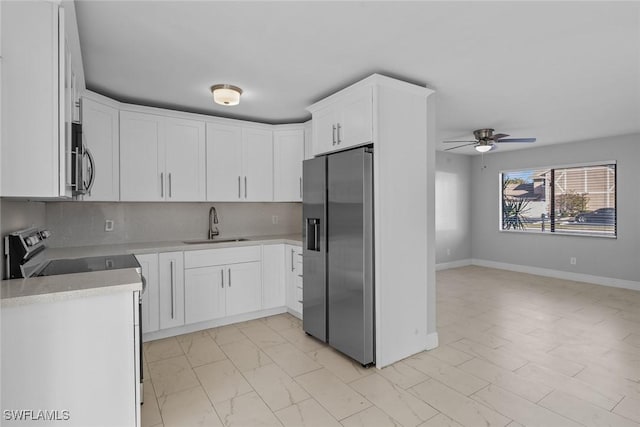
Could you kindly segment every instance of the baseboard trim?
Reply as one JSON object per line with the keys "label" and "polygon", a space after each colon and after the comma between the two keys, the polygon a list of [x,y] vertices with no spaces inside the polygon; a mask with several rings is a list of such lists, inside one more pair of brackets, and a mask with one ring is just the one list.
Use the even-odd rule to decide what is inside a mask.
{"label": "baseboard trim", "polygon": [[640,291],[640,282],[628,280],[598,276],[537,267],[516,264],[512,264],[474,258],[471,260],[473,265],[512,271],[531,274],[542,276],[574,281],[582,282],[599,285],[633,290]]}
{"label": "baseboard trim", "polygon": [[452,262],[437,263],[435,266],[435,270],[437,271],[449,269],[462,267],[472,265],[472,259],[461,259],[463,260],[450,261]]}

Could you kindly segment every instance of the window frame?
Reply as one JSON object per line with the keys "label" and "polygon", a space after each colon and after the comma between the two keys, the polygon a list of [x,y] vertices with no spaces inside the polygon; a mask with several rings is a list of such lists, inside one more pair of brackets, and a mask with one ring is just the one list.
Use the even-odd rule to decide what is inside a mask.
{"label": "window frame", "polygon": [[[526,234],[545,235],[553,235],[577,237],[617,239],[619,230],[618,223],[618,165],[616,160],[605,160],[601,161],[597,161],[554,165],[550,166],[524,166],[519,168],[507,169],[500,169],[498,175],[498,232]],[[549,170],[599,166],[607,166],[609,165],[615,165],[615,173],[614,182],[615,188],[614,199],[616,214],[615,213],[614,235],[606,234],[593,234],[577,232],[566,232],[553,230],[550,224],[550,231],[508,229],[503,229],[503,202],[502,185],[504,175],[511,172],[516,172],[530,170],[548,169]]]}

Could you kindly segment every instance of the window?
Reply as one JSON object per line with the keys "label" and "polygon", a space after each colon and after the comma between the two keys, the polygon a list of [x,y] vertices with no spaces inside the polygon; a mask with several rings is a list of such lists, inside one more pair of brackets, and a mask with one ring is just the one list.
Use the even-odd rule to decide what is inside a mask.
{"label": "window", "polygon": [[546,168],[510,171],[501,173],[501,229],[517,231],[617,237],[616,196],[616,162],[609,162],[605,164],[592,164],[567,167]]}

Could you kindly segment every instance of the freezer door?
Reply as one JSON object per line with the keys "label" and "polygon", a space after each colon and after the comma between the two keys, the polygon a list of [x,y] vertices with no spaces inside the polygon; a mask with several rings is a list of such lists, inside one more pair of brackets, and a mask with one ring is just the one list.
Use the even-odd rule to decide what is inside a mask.
{"label": "freezer door", "polygon": [[327,307],[326,268],[326,156],[303,161],[303,330],[321,341],[327,342]]}
{"label": "freezer door", "polygon": [[327,222],[328,240],[327,264],[328,268],[329,330],[329,344],[333,347],[365,365],[374,362],[374,326],[373,309],[374,305],[373,252],[373,192],[372,155],[365,147],[328,156],[327,176],[328,190]]}

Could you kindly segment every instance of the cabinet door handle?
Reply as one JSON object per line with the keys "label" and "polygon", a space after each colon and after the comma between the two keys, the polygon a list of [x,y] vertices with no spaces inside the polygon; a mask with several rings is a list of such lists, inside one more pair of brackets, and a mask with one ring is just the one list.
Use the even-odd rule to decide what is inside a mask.
{"label": "cabinet door handle", "polygon": [[336,124],[332,125],[332,145],[335,145],[336,143]]}
{"label": "cabinet door handle", "polygon": [[291,271],[293,272],[295,268],[294,267],[294,249],[291,249]]}
{"label": "cabinet door handle", "polygon": [[172,196],[172,174],[170,173],[168,173],[168,195],[170,199]]}
{"label": "cabinet door handle", "polygon": [[170,260],[170,281],[171,287],[170,285],[171,297],[171,319],[174,319],[174,262]]}
{"label": "cabinet door handle", "polygon": [[164,173],[162,172],[160,173],[161,191],[161,198],[164,198]]}
{"label": "cabinet door handle", "polygon": [[302,177],[300,177],[299,180],[299,193],[301,199],[302,197]]}
{"label": "cabinet door handle", "polygon": [[224,280],[223,271],[221,268],[221,288],[224,288]]}
{"label": "cabinet door handle", "polygon": [[241,178],[242,177],[238,176],[238,198],[241,199]]}
{"label": "cabinet door handle", "polygon": [[231,287],[231,271],[229,267],[228,272],[228,287]]}
{"label": "cabinet door handle", "polygon": [[247,199],[247,178],[245,175],[244,180],[244,187],[245,199]]}
{"label": "cabinet door handle", "polygon": [[340,134],[341,126],[339,122],[337,125],[337,144],[339,145],[341,142],[341,138]]}

